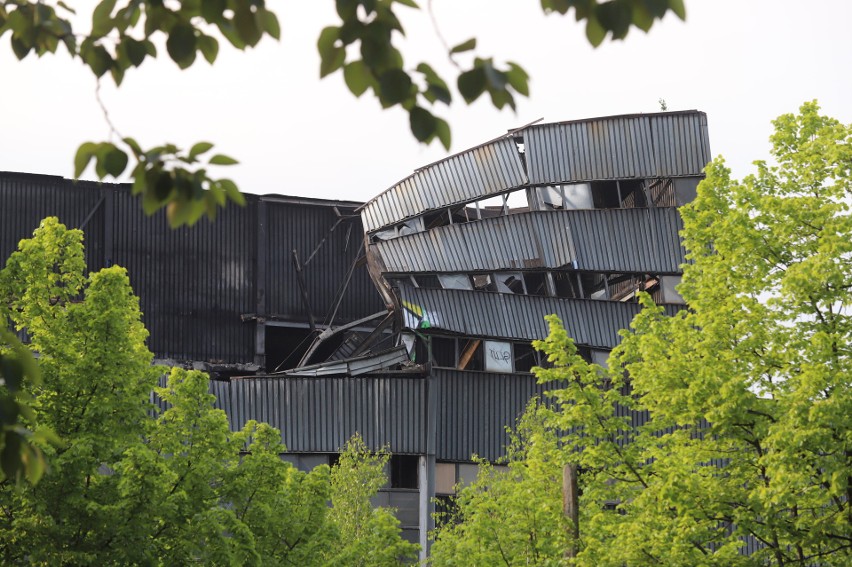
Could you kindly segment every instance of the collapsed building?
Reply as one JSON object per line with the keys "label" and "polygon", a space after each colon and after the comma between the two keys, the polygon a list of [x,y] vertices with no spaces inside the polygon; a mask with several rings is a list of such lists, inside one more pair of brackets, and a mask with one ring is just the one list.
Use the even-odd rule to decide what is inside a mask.
{"label": "collapsed building", "polygon": [[705,113],[686,111],[609,117],[550,124],[532,124],[422,168],[366,203],[248,195],[246,207],[228,207],[213,224],[203,222],[191,229],[169,230],[162,215],[145,218],[127,186],[76,182],[40,175],[0,173],[0,196],[4,221],[0,229],[0,256],[5,258],[48,214],[85,231],[89,269],[118,264],[127,267],[150,334],[149,346],[159,361],[210,371],[212,391],[235,431],[251,418],[279,427],[291,462],[304,469],[331,462],[349,437],[358,431],[371,448],[387,447],[392,453],[388,484],[375,503],[395,507],[406,537],[425,547],[435,507],[478,472],[473,456],[495,462],[505,455],[507,432],[532,397],[547,391],[530,372],[533,366],[546,364],[529,343],[548,334],[544,315],[557,313],[587,359],[602,363],[638,310],[637,292],[646,291],[671,314],[683,305],[676,289],[685,259],[679,236],[682,223],[676,208],[692,200],[710,154]]}

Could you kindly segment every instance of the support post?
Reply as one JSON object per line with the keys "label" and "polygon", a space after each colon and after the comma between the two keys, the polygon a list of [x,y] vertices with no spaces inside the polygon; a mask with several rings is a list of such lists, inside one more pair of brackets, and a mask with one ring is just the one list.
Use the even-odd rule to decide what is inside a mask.
{"label": "support post", "polygon": [[579,507],[578,494],[577,471],[576,465],[570,464],[566,464],[563,468],[562,488],[563,504],[563,514],[568,518],[571,523],[571,541],[565,551],[565,558],[573,558],[577,555],[579,536]]}

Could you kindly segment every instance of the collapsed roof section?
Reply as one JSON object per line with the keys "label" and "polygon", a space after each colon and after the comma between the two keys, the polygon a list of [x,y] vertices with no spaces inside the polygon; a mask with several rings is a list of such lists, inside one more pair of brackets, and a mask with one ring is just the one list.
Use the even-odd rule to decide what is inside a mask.
{"label": "collapsed roof section", "polygon": [[[673,313],[683,301],[675,290],[686,258],[678,234],[683,225],[676,207],[691,201],[710,157],[706,115],[698,110],[611,117],[523,127],[497,139],[419,169],[360,208],[369,274],[396,317],[395,332],[417,360],[416,342],[440,336],[465,337],[472,340],[454,359],[457,369],[489,369],[489,365],[469,366],[473,352],[484,341],[504,340],[501,365],[492,366],[495,371],[513,371],[513,341],[528,341],[546,336],[545,314],[557,313],[579,345],[608,351],[618,343],[618,330],[626,327],[638,310],[637,292],[646,291]],[[431,345],[418,357],[432,359]]]}

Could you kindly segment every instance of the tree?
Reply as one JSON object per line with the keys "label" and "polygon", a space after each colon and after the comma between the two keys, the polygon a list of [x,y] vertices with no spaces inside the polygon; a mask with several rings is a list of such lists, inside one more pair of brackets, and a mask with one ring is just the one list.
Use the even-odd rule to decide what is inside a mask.
{"label": "tree", "polygon": [[[547,423],[562,433],[563,461],[578,466],[581,495],[579,552],[573,565],[848,565],[852,557],[852,433],[848,419],[852,412],[852,222],[849,201],[852,184],[852,127],[820,115],[816,102],[803,104],[799,114],[778,117],[772,138],[774,165],[758,160],[757,173],[735,182],[720,158],[709,164],[695,201],[681,209],[688,259],[679,289],[689,307],[670,317],[644,294],[643,307],[604,368],[585,362],[555,316],[550,318],[550,337],[537,343],[554,367],[535,371],[541,381],[562,380],[565,387],[552,393],[558,406]],[[629,414],[646,417],[644,425],[636,427]],[[741,553],[748,543],[751,555]]]}
{"label": "tree", "polygon": [[[173,368],[162,386],[157,386],[163,367],[151,367],[152,355],[145,346],[146,332],[125,269],[115,266],[86,275],[81,231],[68,229],[50,217],[13,254],[0,274],[1,312],[29,336],[29,348],[37,353],[41,380],[15,383],[14,393],[23,392],[31,408],[19,426],[27,427],[31,418],[55,432],[63,442],[50,444],[36,435],[28,443],[46,455],[49,466],[39,484],[16,484],[11,476],[0,483],[0,554],[3,564],[106,564],[319,565],[351,548],[360,552],[343,557],[366,557],[407,556],[413,548],[400,539],[398,524],[388,510],[369,514],[365,530],[349,530],[342,511],[327,507],[367,501],[385,481],[381,466],[360,444],[357,453],[344,453],[341,461],[353,465],[333,475],[327,465],[304,474],[282,459],[281,433],[270,426],[250,421],[239,432],[231,432],[224,412],[214,408],[206,374]],[[349,496],[343,496],[339,476],[359,486]],[[153,389],[166,409],[157,413],[148,400]],[[10,360],[26,360],[21,352]]]}
{"label": "tree", "polygon": [[433,534],[434,543],[431,550],[431,563],[440,566],[484,566],[520,564],[538,566],[552,565],[559,562],[571,540],[571,525],[562,512],[561,492],[562,460],[555,431],[547,425],[549,411],[535,398],[530,404],[511,437],[507,470],[501,470],[484,461],[479,461],[479,473],[475,481],[464,487],[459,486],[453,505],[456,510],[439,519],[439,526]]}
{"label": "tree", "polygon": [[338,534],[339,544],[328,549],[324,556],[326,564],[359,567],[390,567],[415,560],[420,546],[403,540],[400,536],[399,522],[389,508],[373,507],[370,500],[387,481],[384,469],[390,458],[390,454],[383,450],[373,453],[367,448],[360,435],[355,434],[343,448],[338,461],[331,469],[331,502],[330,519]]}
{"label": "tree", "polygon": [[[128,1],[98,0],[91,14],[92,28],[85,34],[72,26],[73,9],[62,1],[2,0],[0,4],[0,37],[9,32],[12,50],[20,60],[32,52],[39,56],[55,52],[61,43],[74,58],[79,58],[99,80],[108,73],[118,86],[127,72],[159,54],[153,39],[164,38],[168,55],[182,70],[194,64],[199,53],[211,64],[215,62],[222,38],[240,51],[256,45],[265,35],[275,39],[281,35],[278,17],[266,7],[264,0],[196,0],[168,3],[157,0]],[[448,123],[433,113],[436,103],[451,104],[452,89],[427,61],[407,65],[398,47],[405,32],[396,13],[402,9],[420,9],[414,0],[336,0],[339,23],[322,29],[317,44],[321,59],[320,77],[341,71],[349,90],[358,97],[371,90],[385,108],[399,106],[408,112],[410,130],[417,140],[427,143],[437,139],[449,150],[451,135]],[[122,135],[109,123],[115,139],[103,142],[86,142],[79,147],[75,159],[75,176],[79,176],[93,158],[98,178],[117,177],[130,167],[134,194],[141,195],[143,207],[149,214],[165,206],[172,225],[191,224],[206,213],[211,219],[228,200],[240,203],[244,200],[232,180],[211,177],[207,168],[238,163],[233,158],[218,153],[203,161],[201,157],[214,147],[210,142],[199,142],[186,151],[168,143],[145,150],[131,137]],[[632,26],[647,31],[670,10],[684,20],[683,0],[541,0],[543,11],[565,15],[573,8],[577,21],[586,21],[586,35],[591,44],[599,45],[609,33],[614,40],[624,38]],[[515,107],[515,95],[529,95],[528,76],[517,63],[496,64],[491,57],[478,56],[469,61],[459,61],[460,54],[476,49],[475,37],[453,47],[446,45],[447,55],[458,70],[456,89],[467,104],[487,93],[496,108]]]}

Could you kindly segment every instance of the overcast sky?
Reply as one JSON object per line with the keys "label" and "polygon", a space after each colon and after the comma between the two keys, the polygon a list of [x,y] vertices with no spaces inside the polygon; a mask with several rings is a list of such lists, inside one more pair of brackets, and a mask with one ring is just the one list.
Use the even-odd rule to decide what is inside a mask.
{"label": "overcast sky", "polygon": [[[767,157],[772,118],[796,110],[804,100],[818,99],[825,113],[852,124],[852,2],[845,0],[686,0],[687,22],[670,15],[647,34],[632,29],[626,40],[591,48],[573,17],[543,16],[538,0],[433,0],[439,27],[451,45],[477,36],[478,54],[518,62],[531,74],[531,98],[520,99],[517,112],[495,110],[486,99],[469,106],[458,100],[450,111],[440,106],[436,112],[449,119],[453,129],[453,154],[539,118],[549,122],[617,114],[659,111],[658,99],[665,99],[670,110],[697,109],[707,112],[712,154],[724,155],[737,177],[749,173],[751,161]],[[169,59],[147,60],[139,70],[129,72],[119,90],[106,80],[101,93],[118,131],[150,146],[169,141],[185,147],[200,140],[215,142],[217,149],[239,159],[241,165],[219,169],[220,175],[234,178],[245,192],[366,201],[421,166],[447,155],[437,143],[426,148],[411,137],[405,112],[382,109],[374,98],[352,98],[339,75],[319,80],[319,59],[314,46],[321,27],[336,23],[332,0],[271,1],[282,23],[282,42],[264,39],[256,49],[241,53],[223,46],[214,67],[201,60],[183,73]],[[108,139],[109,131],[95,97],[95,78],[65,54],[16,62],[5,35],[0,52],[2,118],[0,122],[0,170],[73,176],[72,155],[81,141]],[[449,74],[451,70],[427,14],[400,8],[407,34],[403,49],[411,68],[423,59]]]}

